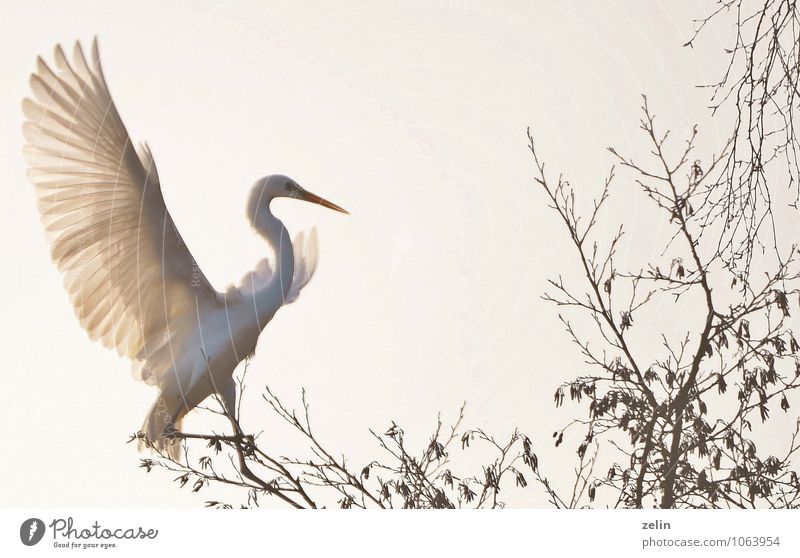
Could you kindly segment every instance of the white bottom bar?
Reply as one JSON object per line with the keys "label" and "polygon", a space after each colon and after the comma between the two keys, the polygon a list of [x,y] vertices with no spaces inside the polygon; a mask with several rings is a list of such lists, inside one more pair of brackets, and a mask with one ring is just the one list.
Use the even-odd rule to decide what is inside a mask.
{"label": "white bottom bar", "polygon": [[[788,510],[736,511],[716,510],[685,511],[537,510],[466,511],[347,511],[333,510],[310,512],[265,510],[1,510],[0,554],[4,556],[76,555],[141,556],[145,554],[218,557],[245,556],[254,552],[267,556],[297,554],[302,556],[340,554],[348,556],[432,556],[438,553],[475,555],[523,556],[567,552],[571,555],[601,556],[721,556],[741,555],[766,556],[800,556],[797,528],[800,512]],[[30,536],[30,518],[39,518],[45,527],[39,542],[28,548],[22,539]]]}

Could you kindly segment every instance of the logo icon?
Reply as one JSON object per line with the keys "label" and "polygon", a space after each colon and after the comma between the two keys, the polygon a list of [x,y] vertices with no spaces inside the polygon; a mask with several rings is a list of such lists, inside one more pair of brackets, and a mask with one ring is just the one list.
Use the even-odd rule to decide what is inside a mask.
{"label": "logo icon", "polygon": [[23,522],[20,528],[20,538],[23,544],[27,546],[33,546],[40,542],[45,533],[45,524],[41,519],[35,518],[30,518]]}

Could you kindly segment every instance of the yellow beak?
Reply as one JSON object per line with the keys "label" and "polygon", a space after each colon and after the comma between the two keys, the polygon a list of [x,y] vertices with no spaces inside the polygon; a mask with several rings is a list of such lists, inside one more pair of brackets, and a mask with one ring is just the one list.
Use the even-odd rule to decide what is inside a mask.
{"label": "yellow beak", "polygon": [[343,208],[317,195],[307,191],[303,191],[300,196],[300,199],[312,203],[320,205],[327,208],[347,214],[349,214],[349,212]]}

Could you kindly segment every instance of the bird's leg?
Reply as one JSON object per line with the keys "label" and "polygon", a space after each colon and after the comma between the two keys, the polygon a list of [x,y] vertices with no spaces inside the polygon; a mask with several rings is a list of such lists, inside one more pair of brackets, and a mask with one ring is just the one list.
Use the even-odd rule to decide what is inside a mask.
{"label": "bird's leg", "polygon": [[204,357],[206,368],[206,376],[209,382],[210,393],[214,396],[223,408],[223,413],[227,416],[233,427],[235,435],[241,436],[242,434],[236,415],[236,388],[232,373],[223,386],[218,386],[211,369],[211,359],[202,348],[201,353]]}
{"label": "bird's leg", "polygon": [[222,391],[220,394],[226,414],[234,427],[234,431],[238,430],[238,418],[236,415],[236,386],[232,376],[231,376],[223,387]]}

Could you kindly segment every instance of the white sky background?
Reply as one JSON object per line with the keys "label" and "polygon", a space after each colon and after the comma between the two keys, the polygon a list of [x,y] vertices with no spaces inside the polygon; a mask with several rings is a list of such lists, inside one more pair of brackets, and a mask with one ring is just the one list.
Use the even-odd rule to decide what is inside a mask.
{"label": "white sky background", "polygon": [[[366,429],[382,430],[394,419],[424,444],[440,411],[453,418],[462,400],[468,402],[466,423],[507,437],[516,425],[532,436],[546,472],[556,480],[574,460],[574,442],[552,451],[551,432],[585,407],[552,408],[552,391],[582,365],[556,318],[558,310],[540,300],[548,276],[575,274],[565,235],[534,183],[524,129],[533,125],[541,154],[554,174],[560,170],[588,196],[596,194],[612,161],[605,146],[642,154],[638,128],[640,93],[647,93],[660,120],[683,132],[694,122],[708,123],[707,93],[692,87],[720,76],[720,35],[712,28],[695,51],[681,46],[691,35],[691,18],[705,15],[710,2],[498,2],[413,0],[405,2],[184,2],[0,3],[0,173],[4,195],[0,228],[2,315],[0,322],[0,418],[4,456],[0,468],[0,506],[196,506],[221,492],[192,493],[138,468],[138,453],[124,440],[140,426],[156,392],[132,380],[128,362],[89,340],[79,326],[49,255],[22,157],[21,103],[37,54],[51,61],[54,44],[98,36],[106,75],[117,106],[135,141],[149,141],[158,166],[166,202],[201,267],[217,289],[237,281],[267,250],[243,218],[249,186],[259,177],[278,171],[351,211],[351,217],[288,200],[272,206],[292,232],[318,226],[321,246],[320,269],[297,303],[282,310],[264,332],[251,371],[245,426],[253,431],[266,424],[256,394],[266,382],[288,403],[298,403],[300,387],[307,388],[319,435],[359,468],[378,453]],[[660,248],[650,242],[668,223],[648,218],[646,199],[629,197],[636,189],[623,172],[614,191],[616,207],[602,224],[609,235],[624,217],[641,236],[625,245],[622,256],[637,260]],[[717,151],[725,130],[703,127],[705,152]],[[278,454],[288,452],[283,430],[264,435]],[[533,487],[517,505],[543,505],[538,489]]]}

